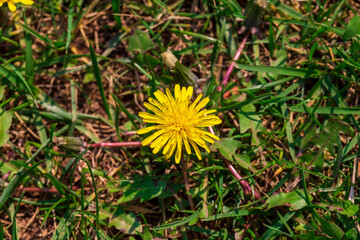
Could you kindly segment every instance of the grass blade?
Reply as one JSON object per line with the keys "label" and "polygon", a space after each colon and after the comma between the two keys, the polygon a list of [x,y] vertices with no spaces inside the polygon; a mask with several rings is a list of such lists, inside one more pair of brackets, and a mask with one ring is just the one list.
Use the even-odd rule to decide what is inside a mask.
{"label": "grass blade", "polygon": [[102,81],[98,64],[94,50],[92,46],[90,44],[90,56],[92,63],[96,80],[100,93],[105,110],[110,120],[112,120],[112,116],[110,110],[105,94],[105,92]]}

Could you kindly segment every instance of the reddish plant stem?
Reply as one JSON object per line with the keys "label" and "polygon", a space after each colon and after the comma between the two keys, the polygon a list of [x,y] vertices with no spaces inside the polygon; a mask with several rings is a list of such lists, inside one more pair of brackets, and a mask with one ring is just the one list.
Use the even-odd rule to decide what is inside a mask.
{"label": "reddish plant stem", "polygon": [[[21,188],[17,188],[17,190],[21,191],[32,192],[41,192],[54,193],[58,193],[58,190],[55,188],[46,188],[30,187],[25,187]],[[79,187],[75,186],[73,186],[72,189],[73,190],[75,191],[79,189]]]}
{"label": "reddish plant stem", "polygon": [[[243,178],[240,175],[230,163],[227,159],[223,157],[223,159],[230,171],[237,180],[240,180],[242,181],[239,182],[243,188],[245,193],[247,194],[251,194],[252,193],[252,189],[248,182],[244,180],[241,180],[241,179]],[[254,190],[254,195],[256,199],[260,199],[261,197],[259,193],[258,192]]]}
{"label": "reddish plant stem", "polygon": [[134,135],[138,132],[134,131],[128,131],[123,134],[125,135]]}
{"label": "reddish plant stem", "polygon": [[247,32],[246,34],[243,39],[243,40],[240,45],[240,46],[235,55],[232,62],[231,63],[222,81],[220,87],[219,85],[218,90],[221,91],[222,90],[222,86],[226,85],[228,82],[231,74],[234,68],[236,63],[234,61],[238,60],[241,55],[242,52],[245,47],[245,45],[249,35]]}
{"label": "reddish plant stem", "polygon": [[141,146],[141,142],[117,142],[113,143],[109,142],[103,142],[99,143],[91,144],[91,147],[122,147],[137,146]]}
{"label": "reddish plant stem", "polygon": [[[237,180],[241,180],[242,178],[241,176],[235,169],[227,159],[223,157],[223,159],[228,168],[233,175]],[[240,182],[241,186],[243,187],[246,194],[250,194],[252,193],[252,189],[250,185],[247,181],[243,180],[241,181]],[[256,191],[254,189],[254,195],[256,199],[260,199],[261,198],[260,194]],[[212,127],[208,127],[209,132],[215,135],[215,132],[213,128]]]}

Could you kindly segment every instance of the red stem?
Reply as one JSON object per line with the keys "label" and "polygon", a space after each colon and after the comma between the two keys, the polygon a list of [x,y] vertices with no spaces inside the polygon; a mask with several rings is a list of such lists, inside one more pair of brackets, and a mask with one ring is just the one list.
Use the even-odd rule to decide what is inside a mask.
{"label": "red stem", "polygon": [[[235,169],[227,159],[223,157],[223,159],[230,171],[237,180],[241,180],[242,178],[241,176]],[[250,194],[252,193],[252,189],[250,185],[247,181],[243,180],[241,181],[240,182],[241,186],[243,187],[246,194]],[[261,198],[260,194],[256,191],[254,189],[254,195],[256,199],[260,199]],[[215,135],[214,129],[212,127],[208,127],[209,132]]]}
{"label": "red stem", "polygon": [[[243,178],[240,175],[230,163],[227,159],[223,157],[223,159],[230,171],[238,181],[239,180],[241,180],[240,182],[241,186],[243,187],[246,194],[250,194],[252,193],[252,189],[248,182],[244,180],[242,180],[241,179]],[[256,191],[254,189],[254,195],[256,199],[260,199],[261,198],[260,194]]]}
{"label": "red stem", "polygon": [[240,45],[240,46],[235,55],[232,62],[231,63],[222,81],[220,86],[218,88],[219,91],[221,91],[223,86],[227,84],[229,80],[229,78],[233,70],[236,63],[234,61],[238,60],[241,55],[242,52],[245,47],[245,45],[249,35],[247,32],[243,40]]}
{"label": "red stem", "polygon": [[110,143],[106,142],[103,142],[99,143],[91,144],[91,147],[122,147],[137,146],[141,146],[141,142],[120,142]]}
{"label": "red stem", "polygon": [[[22,188],[17,188],[18,191],[35,192],[41,192],[54,193],[58,193],[58,190],[55,188],[46,188],[30,187],[24,187]],[[73,190],[75,191],[79,189],[79,187],[75,186],[73,186],[72,189]]]}

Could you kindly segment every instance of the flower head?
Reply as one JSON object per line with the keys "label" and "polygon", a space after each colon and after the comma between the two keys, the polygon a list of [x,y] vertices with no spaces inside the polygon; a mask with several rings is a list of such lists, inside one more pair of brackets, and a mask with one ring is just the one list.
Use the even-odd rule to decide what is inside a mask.
{"label": "flower head", "polygon": [[7,2],[9,8],[11,12],[14,12],[16,9],[16,5],[14,4],[20,2],[26,5],[32,5],[34,2],[31,0],[0,0],[0,8],[3,4],[3,3]]}
{"label": "flower head", "polygon": [[210,110],[202,109],[209,102],[209,98],[205,98],[200,101],[202,94],[198,95],[195,100],[191,103],[191,97],[193,93],[193,87],[182,87],[181,89],[179,84],[175,84],[174,96],[171,94],[169,89],[166,89],[166,94],[159,90],[154,93],[155,98],[149,98],[149,103],[145,102],[144,106],[155,114],[140,111],[139,116],[147,123],[152,123],[156,125],[144,128],[137,131],[138,134],[144,134],[157,129],[157,131],[142,141],[142,145],[152,144],[149,146],[153,149],[153,153],[157,153],[163,148],[162,152],[168,160],[176,150],[175,159],[176,164],[180,162],[183,145],[189,155],[191,152],[190,144],[201,161],[201,154],[198,145],[210,152],[206,142],[214,143],[214,139],[219,140],[218,137],[204,130],[204,128],[219,124],[222,122],[220,118],[213,114],[217,110]]}

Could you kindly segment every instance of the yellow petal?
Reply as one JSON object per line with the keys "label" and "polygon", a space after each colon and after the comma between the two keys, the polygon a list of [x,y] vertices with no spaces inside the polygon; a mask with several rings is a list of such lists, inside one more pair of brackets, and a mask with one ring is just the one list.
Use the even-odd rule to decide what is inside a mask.
{"label": "yellow petal", "polygon": [[182,141],[180,136],[178,136],[177,143],[177,150],[175,156],[175,163],[177,164],[179,163],[181,159],[182,147]]}
{"label": "yellow petal", "polygon": [[159,90],[155,92],[154,95],[159,102],[163,105],[169,102],[168,98],[167,97],[164,93]]}
{"label": "yellow petal", "polygon": [[172,156],[176,147],[177,146],[175,141],[174,141],[171,146],[171,149],[170,147],[168,151],[165,155],[165,158],[168,159]]}
{"label": "yellow petal", "polygon": [[187,98],[190,100],[192,96],[193,92],[193,87],[191,86],[187,88]]}
{"label": "yellow petal", "polygon": [[16,7],[13,1],[14,0],[9,0],[8,2],[8,6],[10,11],[13,12],[16,10]]}
{"label": "yellow petal", "polygon": [[207,97],[205,98],[198,104],[194,110],[196,112],[197,112],[202,108],[206,106],[209,101],[209,98]]}
{"label": "yellow petal", "polygon": [[144,128],[138,130],[137,133],[138,134],[145,134],[153,130],[159,129],[161,127],[157,126],[152,126]]}
{"label": "yellow petal", "polygon": [[177,146],[176,145],[176,138],[175,134],[172,134],[171,137],[170,137],[168,142],[164,148],[162,153],[165,155],[173,148],[173,145]]}
{"label": "yellow petal", "polygon": [[161,135],[165,132],[166,132],[166,129],[161,129],[163,130],[160,130],[156,132],[152,135],[148,137],[142,141],[142,145],[144,146],[149,144],[155,139]]}
{"label": "yellow petal", "polygon": [[32,5],[34,2],[31,0],[20,0],[21,2],[22,3],[26,5]]}
{"label": "yellow petal", "polygon": [[159,152],[164,146],[167,142],[168,142],[169,138],[168,136],[160,136],[159,138],[154,141],[152,145],[153,149],[153,153],[155,154]]}
{"label": "yellow petal", "polygon": [[202,131],[202,132],[210,137],[211,137],[216,140],[220,140],[217,136],[211,133],[206,131]]}
{"label": "yellow petal", "polygon": [[191,154],[191,150],[188,140],[187,139],[187,135],[186,137],[185,133],[182,132],[182,137],[185,147],[186,150],[188,154]]}
{"label": "yellow petal", "polygon": [[146,103],[145,101],[144,105],[147,109],[153,112],[157,115],[161,117],[163,116],[163,112],[153,105],[149,103]]}
{"label": "yellow petal", "polygon": [[193,141],[189,139],[190,144],[191,144],[194,149],[197,156],[199,160],[202,160],[201,154],[199,149],[197,145]]}
{"label": "yellow petal", "polygon": [[182,94],[181,93],[180,86],[181,85],[177,84],[176,83],[174,91],[175,97],[176,100],[182,99],[180,98]]}

